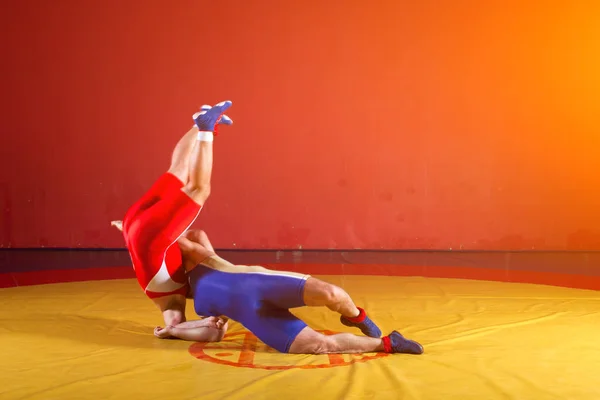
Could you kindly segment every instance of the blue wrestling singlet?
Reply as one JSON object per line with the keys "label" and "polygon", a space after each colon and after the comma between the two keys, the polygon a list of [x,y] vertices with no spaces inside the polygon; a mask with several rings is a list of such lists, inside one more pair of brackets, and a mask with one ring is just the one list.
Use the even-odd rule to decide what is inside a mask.
{"label": "blue wrestling singlet", "polygon": [[309,276],[290,272],[273,271],[257,266],[236,266],[217,256],[211,256],[188,273],[190,287],[194,297],[195,312],[201,316],[226,316],[239,322],[266,344],[281,352],[287,353],[294,339],[308,325],[294,316],[288,309],[304,306],[303,296],[304,286]]}

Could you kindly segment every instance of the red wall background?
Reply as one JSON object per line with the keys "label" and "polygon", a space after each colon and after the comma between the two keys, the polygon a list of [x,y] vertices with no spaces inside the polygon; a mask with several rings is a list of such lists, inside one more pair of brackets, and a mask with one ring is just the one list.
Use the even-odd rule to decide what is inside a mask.
{"label": "red wall background", "polygon": [[172,147],[191,124],[191,116],[201,104],[231,99],[234,127],[223,129],[215,145],[213,193],[196,226],[205,228],[219,248],[426,249],[535,249],[600,250],[600,26],[597,22],[600,6],[567,1],[471,1],[451,0],[343,1],[135,1],[16,0],[3,2],[1,14],[2,98],[0,193],[0,247],[123,247],[122,237],[109,226],[168,166]]}

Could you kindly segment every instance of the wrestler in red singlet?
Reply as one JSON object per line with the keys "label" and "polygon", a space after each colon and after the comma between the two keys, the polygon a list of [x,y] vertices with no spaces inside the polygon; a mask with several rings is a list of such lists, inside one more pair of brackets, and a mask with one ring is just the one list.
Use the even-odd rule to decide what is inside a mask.
{"label": "wrestler in red singlet", "polygon": [[169,173],[164,173],[145,195],[128,210],[123,221],[123,232],[126,244],[129,251],[138,281],[148,297],[153,298],[173,294],[180,294],[185,295],[187,291],[185,272],[181,267],[182,263],[180,250],[176,243],[179,238],[192,224],[200,213],[201,206],[195,202],[181,190],[184,185],[177,177]]}
{"label": "wrestler in red singlet", "polygon": [[[138,282],[148,297],[155,298],[178,294],[186,296],[188,287],[184,269],[182,267],[182,257],[177,241],[191,226],[198,216],[206,198],[193,195],[182,180],[175,174],[167,172],[158,179],[146,194],[128,210],[123,220],[122,228],[125,241],[130,254]],[[223,113],[231,106],[230,100],[213,106],[203,106],[202,111],[195,114],[193,118],[198,129],[198,142],[212,142],[218,124],[230,125],[233,121]],[[204,173],[192,170],[191,175]],[[209,184],[210,173],[204,177]]]}

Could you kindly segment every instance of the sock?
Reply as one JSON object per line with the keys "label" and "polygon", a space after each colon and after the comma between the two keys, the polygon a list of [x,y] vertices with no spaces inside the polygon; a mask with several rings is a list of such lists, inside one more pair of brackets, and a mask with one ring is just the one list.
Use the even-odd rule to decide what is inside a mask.
{"label": "sock", "polygon": [[199,131],[197,135],[197,139],[198,141],[213,142],[214,138],[214,136],[213,132],[209,131]]}
{"label": "sock", "polygon": [[382,338],[384,348],[384,352],[387,353],[391,353],[393,349],[392,350],[391,338],[388,336],[386,336]]}
{"label": "sock", "polygon": [[353,323],[362,323],[366,317],[366,313],[363,308],[358,307],[357,308],[359,311],[359,315],[355,317],[343,317],[345,318],[349,321]]}

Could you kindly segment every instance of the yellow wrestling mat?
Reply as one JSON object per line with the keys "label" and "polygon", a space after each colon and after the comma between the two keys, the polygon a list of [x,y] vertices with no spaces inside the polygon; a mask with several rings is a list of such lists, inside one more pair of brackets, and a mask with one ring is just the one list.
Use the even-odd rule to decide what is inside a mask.
{"label": "yellow wrestling mat", "polygon": [[[144,296],[134,280],[95,281],[0,289],[0,346],[2,357],[0,399],[132,399],[286,399],[521,399],[542,400],[547,399],[600,400],[600,386],[595,383],[600,372],[600,292],[527,284],[409,277],[323,276],[326,280],[345,288],[360,306],[364,306],[386,334],[395,328],[424,345],[425,352],[422,356],[377,354],[320,356],[279,354],[265,347],[237,323],[230,323],[230,332],[223,343],[206,345],[154,338],[151,330],[162,322],[160,314]],[[340,324],[338,316],[324,308],[304,308],[294,312],[317,330],[354,331]],[[188,318],[195,318],[191,301],[188,305]]]}

